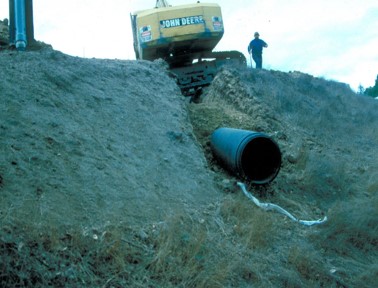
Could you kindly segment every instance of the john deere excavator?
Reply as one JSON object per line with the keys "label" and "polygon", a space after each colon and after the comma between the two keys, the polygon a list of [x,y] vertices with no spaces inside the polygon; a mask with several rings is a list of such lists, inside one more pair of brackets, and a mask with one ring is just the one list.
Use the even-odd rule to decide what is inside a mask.
{"label": "john deere excavator", "polygon": [[223,20],[220,6],[217,4],[197,2],[193,4],[173,6],[169,5],[167,1],[163,0],[157,0],[154,8],[136,12],[131,15],[131,19],[134,42],[134,48],[136,59],[148,60],[163,59],[168,63],[171,72],[176,76],[178,84],[183,94],[187,96],[193,96],[203,87],[209,85],[219,70],[220,67],[228,63],[246,65],[246,60],[244,55],[237,51],[212,52],[224,34]]}

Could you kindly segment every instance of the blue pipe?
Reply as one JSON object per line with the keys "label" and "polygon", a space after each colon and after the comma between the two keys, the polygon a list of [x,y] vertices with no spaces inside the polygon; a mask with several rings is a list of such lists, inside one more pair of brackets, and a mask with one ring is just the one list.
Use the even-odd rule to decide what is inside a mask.
{"label": "blue pipe", "polygon": [[26,49],[27,42],[26,27],[26,21],[25,0],[14,0],[14,4],[15,22],[16,34],[15,39],[16,49],[22,51]]}

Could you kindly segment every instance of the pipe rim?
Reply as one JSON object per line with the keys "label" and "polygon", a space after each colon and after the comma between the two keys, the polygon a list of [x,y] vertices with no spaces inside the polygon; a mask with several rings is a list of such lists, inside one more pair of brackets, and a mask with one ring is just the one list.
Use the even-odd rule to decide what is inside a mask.
{"label": "pipe rim", "polygon": [[248,179],[255,184],[266,184],[275,179],[279,172],[281,166],[282,160],[281,152],[277,143],[267,135],[263,133],[256,132],[250,135],[248,135],[241,141],[236,154],[236,160],[238,171],[240,171],[243,177]]}

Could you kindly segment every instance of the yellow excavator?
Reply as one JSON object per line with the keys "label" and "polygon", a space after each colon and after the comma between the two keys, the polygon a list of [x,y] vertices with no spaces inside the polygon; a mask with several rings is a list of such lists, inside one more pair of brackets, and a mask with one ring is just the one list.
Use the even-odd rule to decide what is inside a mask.
{"label": "yellow excavator", "polygon": [[221,39],[224,33],[223,20],[220,5],[212,3],[202,3],[199,1],[193,4],[172,6],[165,0],[157,0],[154,8],[136,12],[130,15],[131,19],[136,59],[147,60],[163,59],[168,63],[170,70],[175,76],[183,94],[187,96],[192,96],[198,93],[202,87],[209,85],[222,65],[229,64],[228,63],[246,65],[246,58],[241,52],[235,51],[230,51],[214,52],[213,50]]}

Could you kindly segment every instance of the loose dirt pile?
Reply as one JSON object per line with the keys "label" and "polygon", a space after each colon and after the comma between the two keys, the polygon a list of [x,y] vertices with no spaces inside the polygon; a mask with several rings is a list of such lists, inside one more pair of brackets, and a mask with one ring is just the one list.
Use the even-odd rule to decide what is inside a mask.
{"label": "loose dirt pile", "polygon": [[[0,282],[2,286],[135,287],[258,287],[351,286],[368,287],[376,283],[378,270],[377,256],[378,166],[378,101],[354,94],[346,85],[317,78],[297,72],[287,73],[225,68],[206,91],[201,104],[191,104],[184,98],[162,62],[125,61],[76,58],[47,48],[40,51],[22,53],[3,51],[0,55],[0,200],[0,255]],[[217,164],[210,151],[209,136],[213,130],[222,126],[267,132],[279,143],[283,157],[283,165],[277,178],[269,186],[247,188],[263,201],[280,204],[301,219],[313,219],[328,215],[328,224],[308,229],[290,221],[281,215],[261,211],[248,201],[234,184],[237,179]]]}
{"label": "loose dirt pile", "polygon": [[47,50],[42,53],[12,53],[2,54],[1,115],[1,141],[2,209],[9,217],[28,218],[40,223],[51,221],[57,224],[96,225],[115,219],[141,224],[147,221],[159,221],[174,211],[215,201],[217,197],[208,173],[205,168],[205,160],[192,135],[192,129],[186,113],[184,101],[177,86],[157,64],[147,62],[92,60],[69,57],[57,52]]}

